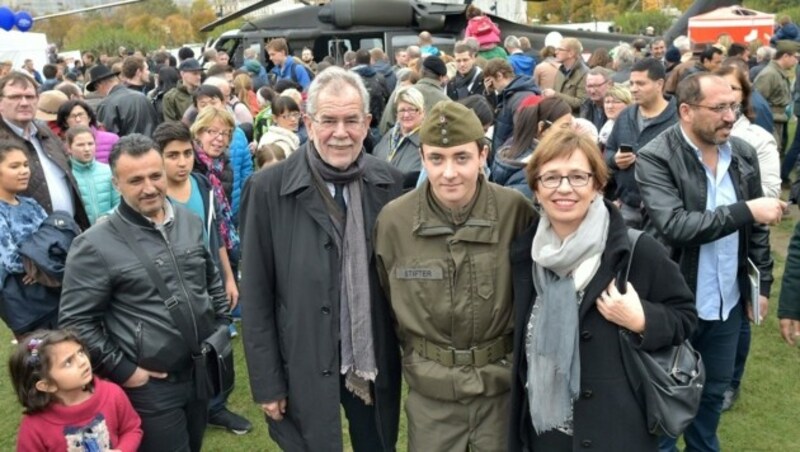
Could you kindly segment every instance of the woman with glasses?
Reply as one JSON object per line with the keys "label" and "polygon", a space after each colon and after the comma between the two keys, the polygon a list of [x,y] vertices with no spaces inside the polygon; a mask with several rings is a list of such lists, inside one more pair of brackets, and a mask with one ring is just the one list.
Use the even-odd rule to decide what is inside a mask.
{"label": "woman with glasses", "polygon": [[598,135],[598,139],[601,150],[603,150],[616,120],[622,110],[632,103],[633,99],[629,89],[625,85],[619,84],[613,84],[607,91],[604,100],[604,110],[607,120],[601,128]]}
{"label": "woman with glasses", "polygon": [[396,124],[386,132],[373,151],[373,155],[382,160],[387,161],[406,175],[411,177],[412,172],[414,184],[421,169],[420,142],[419,129],[425,116],[423,95],[416,88],[410,86],[401,88],[397,91],[394,97],[394,104],[397,120]]}
{"label": "woman with glasses", "polygon": [[781,196],[780,157],[777,144],[773,135],[751,121],[756,117],[751,105],[750,98],[752,87],[747,77],[738,67],[731,65],[726,65],[717,70],[716,74],[720,76],[730,84],[736,98],[735,103],[739,106],[738,111],[734,111],[736,118],[730,135],[743,139],[756,149],[759,162],[762,189],[765,196],[777,198]]}
{"label": "woman with glasses", "polygon": [[300,140],[297,134],[301,119],[301,114],[300,109],[295,100],[288,96],[281,95],[274,98],[271,105],[272,115],[272,123],[267,132],[263,135],[258,144],[258,149],[267,145],[276,145],[281,148],[287,158],[301,145]]}
{"label": "woman with glasses", "polygon": [[505,145],[498,150],[492,163],[491,169],[490,180],[500,185],[515,189],[524,194],[528,199],[532,199],[532,193],[527,183],[524,169],[533,154],[539,140],[553,130],[569,127],[573,119],[571,107],[562,99],[555,97],[543,99],[539,96],[530,96],[523,100],[514,118],[514,129],[512,137]]}
{"label": "woman with glasses", "polygon": [[[657,451],[659,438],[648,432],[645,414],[626,376],[620,352],[620,330],[627,330],[640,348],[649,351],[680,343],[691,335],[697,322],[693,296],[675,264],[656,240],[647,235],[642,235],[633,253],[624,221],[617,209],[601,195],[609,173],[594,139],[574,130],[555,130],[540,142],[525,170],[540,217],[512,243],[510,253],[515,314],[512,383],[512,430],[508,450],[563,452],[587,448],[604,451]],[[624,275],[630,258],[632,266],[622,294],[615,279]]]}
{"label": "woman with glasses", "polygon": [[61,105],[58,111],[56,121],[64,136],[69,128],[79,125],[88,126],[92,131],[96,146],[96,160],[102,163],[108,163],[108,159],[112,147],[119,139],[119,135],[105,130],[102,125],[97,122],[97,117],[93,109],[85,102],[81,100],[71,100]]}

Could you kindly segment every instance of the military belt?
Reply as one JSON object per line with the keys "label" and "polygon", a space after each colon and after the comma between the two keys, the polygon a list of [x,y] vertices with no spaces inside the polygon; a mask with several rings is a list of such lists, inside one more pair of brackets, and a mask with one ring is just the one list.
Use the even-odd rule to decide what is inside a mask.
{"label": "military belt", "polygon": [[506,354],[511,353],[513,346],[513,340],[512,335],[508,334],[486,344],[465,349],[456,349],[452,347],[442,346],[429,341],[424,338],[416,336],[411,336],[411,343],[414,351],[421,356],[425,358],[436,362],[446,367],[465,366],[482,367],[500,360],[504,358]]}

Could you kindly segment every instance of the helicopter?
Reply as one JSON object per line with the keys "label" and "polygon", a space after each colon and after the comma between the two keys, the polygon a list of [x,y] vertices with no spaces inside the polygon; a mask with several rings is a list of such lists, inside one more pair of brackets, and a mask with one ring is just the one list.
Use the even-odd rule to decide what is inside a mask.
{"label": "helicopter", "polygon": [[[469,0],[461,4],[426,2],[418,0],[333,0],[323,5],[312,4],[247,22],[239,29],[223,33],[210,45],[217,50],[227,52],[236,68],[244,63],[243,51],[251,47],[257,48],[260,61],[269,68],[271,64],[264,50],[264,44],[274,38],[286,38],[291,54],[298,55],[303,48],[310,48],[317,59],[327,56],[333,57],[337,64],[342,64],[344,53],[351,50],[381,48],[390,56],[397,49],[417,44],[419,32],[428,31],[433,35],[433,44],[444,52],[451,53],[456,41],[460,39],[467,24],[465,13]],[[524,25],[487,13],[500,29],[503,36],[513,35],[518,37],[527,36],[532,43],[541,44],[547,34],[556,31],[563,35],[579,39],[587,53],[601,47],[610,49],[625,41],[629,43],[640,36],[623,34],[561,29],[554,27]],[[669,40],[685,32],[688,18],[720,7],[738,4],[737,0],[697,0],[665,35]],[[277,2],[279,0],[261,0],[204,26],[201,31],[208,32],[219,26]]]}

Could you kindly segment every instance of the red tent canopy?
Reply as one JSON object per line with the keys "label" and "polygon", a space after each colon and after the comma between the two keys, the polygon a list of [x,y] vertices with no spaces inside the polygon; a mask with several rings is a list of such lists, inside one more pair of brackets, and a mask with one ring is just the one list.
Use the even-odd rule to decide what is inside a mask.
{"label": "red tent canopy", "polygon": [[716,42],[719,36],[724,33],[730,34],[734,42],[745,44],[757,39],[766,44],[774,33],[775,15],[764,13],[738,6],[720,8],[710,12],[690,18],[688,24],[688,35],[691,40],[698,43]]}

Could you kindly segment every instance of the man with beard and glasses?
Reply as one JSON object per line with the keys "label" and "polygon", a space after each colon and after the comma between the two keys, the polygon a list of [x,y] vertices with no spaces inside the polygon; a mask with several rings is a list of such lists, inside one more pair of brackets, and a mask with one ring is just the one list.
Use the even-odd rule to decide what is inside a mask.
{"label": "man with beard and glasses", "polygon": [[[742,318],[752,298],[748,274],[748,260],[760,270],[759,304],[762,318],[766,315],[768,298],[773,278],[768,225],[779,222],[786,206],[786,202],[763,196],[756,150],[746,142],[730,135],[739,107],[730,84],[720,77],[709,73],[690,75],[678,86],[677,97],[679,122],[651,141],[639,151],[635,174],[646,210],[645,229],[659,239],[668,247],[694,294],[700,321],[691,342],[702,356],[706,371],[706,380],[698,414],[683,434],[688,451],[720,451],[717,433],[724,393],[731,381]],[[676,451],[676,439],[663,437],[660,447],[663,452]]]}
{"label": "man with beard and glasses", "polygon": [[242,200],[241,231],[243,252],[241,298],[245,349],[253,397],[265,413],[270,435],[284,451],[340,451],[343,447],[341,405],[348,422],[353,451],[394,451],[398,430],[400,395],[400,351],[387,302],[383,298],[374,261],[372,235],[379,210],[402,192],[403,175],[388,163],[365,153],[362,145],[370,129],[369,97],[359,74],[333,66],[319,73],[310,86],[305,118],[310,140],[281,163],[252,175]]}

